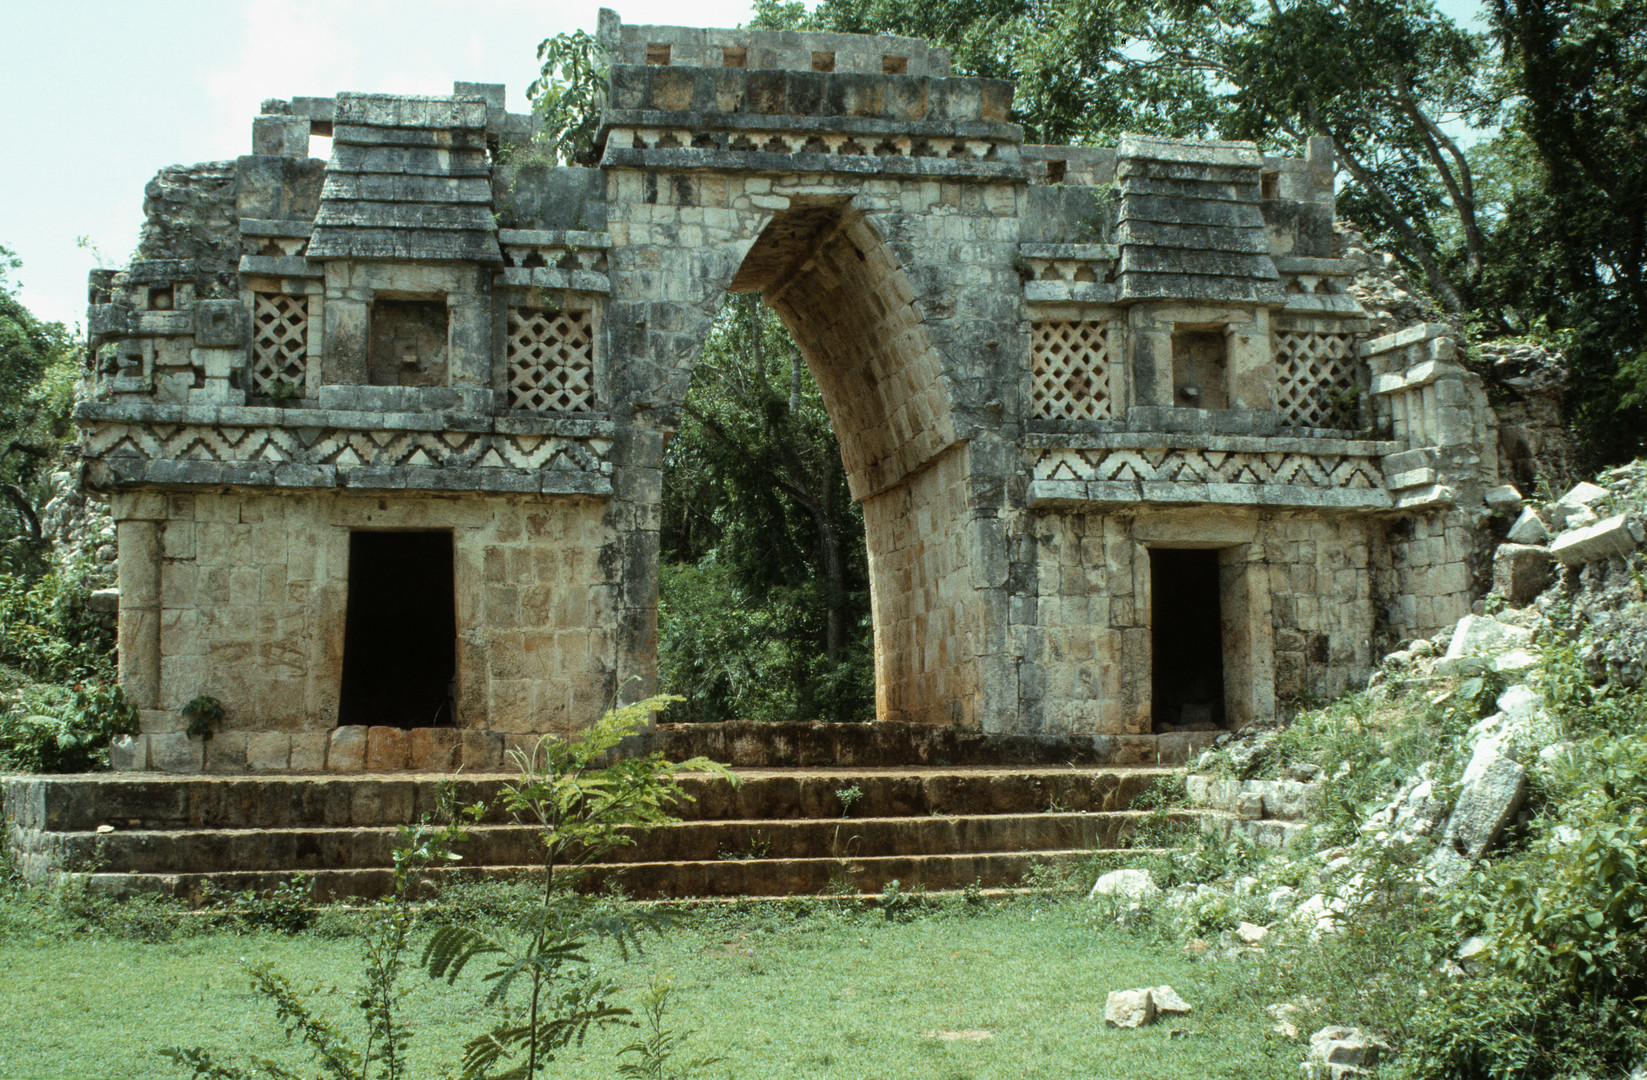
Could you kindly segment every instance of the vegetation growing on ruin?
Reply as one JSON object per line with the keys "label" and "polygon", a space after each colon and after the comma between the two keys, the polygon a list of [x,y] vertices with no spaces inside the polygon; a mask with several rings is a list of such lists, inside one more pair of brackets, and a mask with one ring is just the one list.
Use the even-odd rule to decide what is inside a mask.
{"label": "vegetation growing on ruin", "polygon": [[64,564],[41,525],[46,506],[57,492],[51,480],[73,428],[70,418],[79,363],[79,350],[65,326],[41,323],[18,301],[7,276],[19,263],[0,245],[0,733],[0,771],[82,771],[106,766],[108,744],[113,735],[135,730],[135,716],[114,681],[111,632],[87,609],[91,590],[111,583],[84,558]]}

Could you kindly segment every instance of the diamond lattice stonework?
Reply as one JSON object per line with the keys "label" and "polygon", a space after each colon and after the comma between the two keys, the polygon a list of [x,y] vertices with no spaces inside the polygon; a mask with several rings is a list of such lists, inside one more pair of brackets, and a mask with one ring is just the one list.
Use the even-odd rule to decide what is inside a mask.
{"label": "diamond lattice stonework", "polygon": [[1277,405],[1285,424],[1302,427],[1351,429],[1360,427],[1358,399],[1359,387],[1357,364],[1351,336],[1343,334],[1290,331],[1279,331],[1274,335],[1277,369]]}
{"label": "diamond lattice stonework", "polygon": [[595,404],[592,314],[588,311],[552,311],[516,307],[510,310],[507,353],[508,363],[508,407],[513,409],[573,413],[594,411]]}
{"label": "diamond lattice stonework", "polygon": [[1107,321],[1046,321],[1032,322],[1033,413],[1039,419],[1070,420],[1106,419],[1111,417],[1109,325]]}
{"label": "diamond lattice stonework", "polygon": [[276,395],[280,386],[303,388],[306,380],[308,356],[309,297],[270,293],[253,293],[253,338],[251,378],[254,395]]}

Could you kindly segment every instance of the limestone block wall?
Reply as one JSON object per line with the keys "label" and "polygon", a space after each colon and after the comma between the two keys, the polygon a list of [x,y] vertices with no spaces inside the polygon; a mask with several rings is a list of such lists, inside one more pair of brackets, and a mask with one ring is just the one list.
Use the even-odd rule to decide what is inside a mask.
{"label": "limestone block wall", "polygon": [[1012,631],[1019,654],[1019,722],[1024,730],[1047,734],[1133,735],[1150,733],[1154,648],[1150,549],[1195,548],[1217,551],[1225,697],[1229,727],[1289,710],[1303,697],[1334,697],[1369,674],[1373,658],[1369,630],[1374,614],[1373,552],[1382,528],[1373,518],[1208,509],[1102,513],[1036,512],[1024,516],[1013,566]]}
{"label": "limestone block wall", "polygon": [[[1016,698],[1006,657],[1004,544],[995,523],[1006,503],[1006,478],[1016,462],[997,432],[1015,424],[1028,328],[1014,267],[1021,187],[980,177],[815,175],[803,172],[751,173],[708,168],[675,174],[667,184],[640,169],[610,167],[606,214],[612,289],[606,312],[615,396],[643,402],[628,436],[656,430],[656,459],[627,448],[614,487],[622,500],[627,482],[655,484],[661,475],[661,440],[690,383],[690,371],[724,293],[759,290],[790,327],[820,386],[840,441],[854,495],[864,500],[875,608],[879,717],[1004,730]],[[639,620],[653,619],[657,541],[655,509],[626,538],[628,592]],[[643,164],[666,149],[623,149],[618,159]]]}
{"label": "limestone block wall", "polygon": [[1385,651],[1411,638],[1431,636],[1469,613],[1475,596],[1472,564],[1480,561],[1486,490],[1499,482],[1497,424],[1479,377],[1459,364],[1457,333],[1447,325],[1423,324],[1361,343],[1360,353],[1372,371],[1372,395],[1376,417],[1403,449],[1385,457],[1384,468],[1396,507],[1410,513],[1392,524],[1376,549],[1380,606],[1376,637]]}
{"label": "limestone block wall", "polygon": [[[128,765],[190,768],[178,706],[200,692],[223,698],[232,718],[205,756],[213,769],[494,764],[506,740],[586,724],[613,693],[628,701],[655,690],[657,580],[663,460],[706,336],[727,294],[756,291],[782,317],[817,379],[866,521],[874,605],[879,718],[1003,733],[1098,734],[1155,754],[1153,727],[1207,727],[1213,690],[1153,702],[1157,643],[1151,591],[1153,550],[1187,548],[1216,554],[1181,558],[1219,624],[1181,632],[1221,650],[1224,723],[1234,726],[1343,689],[1368,670],[1375,640],[1429,632],[1467,611],[1482,489],[1497,481],[1491,412],[1444,326],[1372,340],[1333,237],[1332,146],[1313,138],[1303,159],[1266,158],[1253,145],[1125,136],[1115,148],[1024,147],[1008,81],[948,77],[948,56],[913,39],[626,25],[603,11],[599,35],[614,56],[591,169],[493,163],[533,125],[504,111],[502,86],[458,83],[449,98],[346,94],[265,102],[250,156],[160,175],[137,262],[121,273],[94,275],[90,326],[98,399],[80,404],[88,487],[113,494],[120,541],[122,675],[145,720]],[[452,729],[336,728],[349,591],[351,530],[451,531],[455,564],[457,688]],[[306,158],[315,134],[334,139],[328,162]]]}
{"label": "limestone block wall", "polygon": [[1253,564],[1261,562],[1268,577],[1269,605],[1274,633],[1274,696],[1279,707],[1295,703],[1305,696],[1323,700],[1335,697],[1367,679],[1375,659],[1368,629],[1374,622],[1373,553],[1383,530],[1381,523],[1368,517],[1325,518],[1287,514],[1261,524],[1262,545],[1249,551]]}
{"label": "limestone block wall", "polygon": [[[360,768],[375,754],[374,767],[496,765],[506,744],[544,732],[577,730],[597,716],[616,689],[616,591],[603,502],[592,499],[531,500],[494,496],[384,498],[321,492],[121,494],[112,499],[121,532],[122,683],[140,711],[142,734],[129,766],[188,772],[202,767],[202,743],[185,735],[181,706],[201,693],[220,699],[228,715],[205,748],[204,766],[211,771]],[[437,761],[413,761],[403,732],[337,726],[349,585],[350,535],[354,530],[452,532],[456,607],[456,727],[445,733],[423,729],[422,740],[441,743],[445,756]]]}
{"label": "limestone block wall", "polygon": [[874,614],[877,711],[879,719],[978,728],[983,720],[980,679],[984,654],[990,643],[977,569],[983,561],[978,528],[969,511],[973,502],[969,455],[964,445],[943,455],[929,468],[899,485],[863,501]]}

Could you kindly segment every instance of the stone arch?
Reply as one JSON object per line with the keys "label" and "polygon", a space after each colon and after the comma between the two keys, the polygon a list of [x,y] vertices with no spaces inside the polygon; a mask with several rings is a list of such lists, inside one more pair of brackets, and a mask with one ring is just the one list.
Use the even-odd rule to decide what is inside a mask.
{"label": "stone arch", "polygon": [[820,205],[798,205],[773,217],[750,250],[729,291],[759,290],[790,331],[819,384],[837,436],[854,497],[862,501],[893,487],[935,460],[958,442],[940,357],[929,338],[913,286],[884,239],[862,212],[842,200]]}
{"label": "stone arch", "polygon": [[959,438],[941,356],[930,337],[915,287],[879,228],[848,198],[795,202],[767,222],[732,283],[730,291],[759,291],[790,330],[819,385],[841,448],[851,490],[864,509],[874,625],[877,717],[882,720],[981,725],[977,648],[984,639],[973,572],[976,551],[970,461],[965,441]]}

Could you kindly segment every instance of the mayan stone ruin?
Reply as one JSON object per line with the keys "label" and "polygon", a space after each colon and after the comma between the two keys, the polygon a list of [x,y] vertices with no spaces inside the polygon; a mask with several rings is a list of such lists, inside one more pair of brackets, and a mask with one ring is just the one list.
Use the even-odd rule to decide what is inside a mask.
{"label": "mayan stone ruin", "polygon": [[[879,721],[984,734],[1100,739],[1131,760],[1179,761],[1212,732],[1286,712],[1301,696],[1329,697],[1365,678],[1383,647],[1446,627],[1471,611],[1486,493],[1500,483],[1493,417],[1448,328],[1426,325],[1374,339],[1334,247],[1333,148],[1316,138],[1303,159],[1267,157],[1248,144],[1124,137],[1115,148],[1028,146],[1009,117],[1011,83],[950,76],[948,56],[914,39],[625,25],[603,11],[599,35],[614,57],[593,168],[546,166],[527,151],[533,121],[504,111],[502,86],[458,83],[449,98],[354,94],[266,101],[246,157],[162,171],[146,192],[146,227],[130,267],[91,275],[95,395],[79,404],[87,489],[106,496],[118,527],[119,670],[144,732],[115,746],[117,769],[209,772],[496,768],[507,746],[589,723],[611,699],[637,700],[654,687],[662,461],[706,333],[727,293],[758,292],[789,327],[822,389],[868,533]],[[180,707],[203,693],[221,699],[228,718],[208,743],[187,737]],[[314,136],[330,136],[329,158],[309,156]]]}

